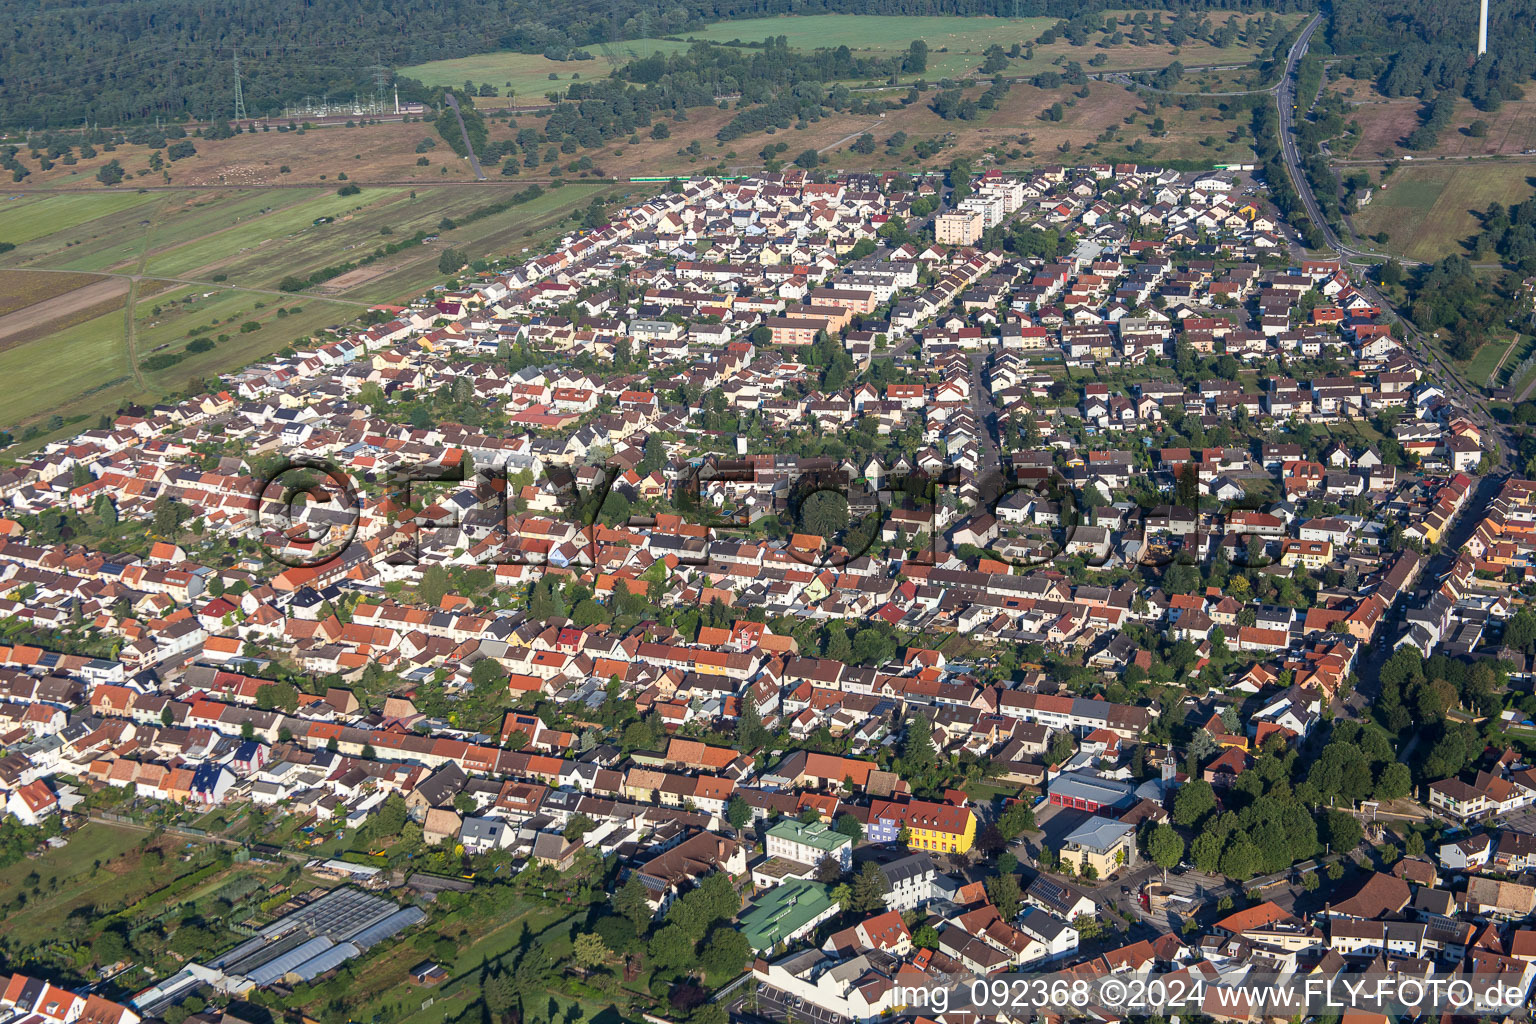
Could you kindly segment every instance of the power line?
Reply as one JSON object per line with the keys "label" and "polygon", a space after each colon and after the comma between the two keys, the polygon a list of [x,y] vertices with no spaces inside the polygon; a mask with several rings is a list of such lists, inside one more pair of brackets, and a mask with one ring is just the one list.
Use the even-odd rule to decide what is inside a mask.
{"label": "power line", "polygon": [[234,118],[237,122],[245,120],[247,116],[243,98],[239,61],[239,52],[237,47],[234,52],[234,91],[235,97]]}

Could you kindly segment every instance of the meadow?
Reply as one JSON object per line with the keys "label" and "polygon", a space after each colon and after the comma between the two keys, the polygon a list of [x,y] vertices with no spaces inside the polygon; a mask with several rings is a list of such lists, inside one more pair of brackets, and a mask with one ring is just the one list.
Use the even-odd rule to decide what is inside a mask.
{"label": "meadow", "polygon": [[1385,248],[1392,253],[1417,260],[1432,261],[1450,253],[1464,253],[1461,243],[1480,226],[1476,214],[1495,201],[1508,204],[1524,201],[1532,195],[1536,161],[1494,160],[1488,161],[1401,164],[1376,191],[1370,203],[1352,217],[1357,230],[1362,236],[1386,231],[1390,238]]}
{"label": "meadow", "polygon": [[[1030,45],[1058,19],[1046,17],[1018,18],[828,14],[755,18],[715,23],[687,33],[685,39],[640,39],[616,43],[590,61],[553,62],[540,55],[503,52],[428,63],[402,69],[401,73],[430,85],[491,84],[504,95],[480,100],[487,106],[505,105],[505,89],[511,85],[516,103],[542,103],[546,93],[565,90],[576,75],[582,80],[608,77],[616,65],[657,52],[675,52],[698,40],[720,43],[757,43],[769,37],[783,36],[791,48],[804,50],[845,45],[856,53],[887,56],[904,52],[914,39],[922,39],[929,47],[928,69],[920,75],[901,75],[902,84],[918,79],[962,78],[976,73],[988,46]],[[1050,70],[1060,62],[1074,59],[1086,65],[1096,54],[1105,56],[1099,70],[1158,69],[1177,61],[1187,65],[1247,63],[1260,56],[1256,47],[1240,42],[1220,49],[1202,41],[1189,41],[1177,48],[1162,45],[1107,45],[1101,35],[1096,43],[1075,47],[1063,40],[1035,46],[1032,59],[1011,59],[1003,74],[1028,75]],[[1281,15],[1281,23],[1292,26],[1301,15]],[[1132,12],[1105,12],[1124,18]]]}

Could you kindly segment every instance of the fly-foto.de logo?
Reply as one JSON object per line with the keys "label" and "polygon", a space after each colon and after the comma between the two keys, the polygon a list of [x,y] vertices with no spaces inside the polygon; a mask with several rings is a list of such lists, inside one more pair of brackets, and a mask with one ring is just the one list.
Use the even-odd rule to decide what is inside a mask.
{"label": "fly-foto.de logo", "polygon": [[[634,511],[650,502],[719,538],[774,539],[788,557],[816,571],[837,570],[870,556],[941,563],[955,553],[1025,570],[1072,561],[1086,568],[1157,566],[1203,558],[1214,513],[1186,505],[1112,504],[1106,489],[1090,477],[1069,478],[1057,465],[1019,459],[977,472],[954,466],[920,468],[871,479],[834,460],[767,457],[697,459],[659,495],[644,497],[626,482],[624,469],[606,464],[562,467],[474,465],[457,448],[442,457],[353,476],[332,460],[309,457],[289,459],[260,482],[256,497],[262,544],[273,559],[287,566],[321,570],[347,557],[367,519],[368,538],[386,534],[391,564],[415,564],[430,549],[460,549],[477,565],[595,565],[601,526],[656,529],[656,515]],[[553,518],[577,525],[576,538],[556,548],[526,532],[524,516]],[[710,564],[711,546],[657,533],[655,539],[681,567]],[[1239,536],[1233,548],[1251,552],[1254,546]]]}

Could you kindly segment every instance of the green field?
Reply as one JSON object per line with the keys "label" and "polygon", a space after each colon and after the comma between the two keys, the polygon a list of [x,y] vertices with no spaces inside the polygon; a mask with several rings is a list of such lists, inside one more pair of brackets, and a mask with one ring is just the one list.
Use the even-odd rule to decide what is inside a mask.
{"label": "green field", "polygon": [[[491,53],[438,61],[401,69],[402,76],[418,79],[428,86],[462,86],[465,81],[492,84],[501,93],[498,97],[480,99],[481,104],[493,106],[505,105],[509,89],[515,104],[543,103],[546,92],[565,90],[573,80],[605,79],[615,66],[595,50],[594,60],[555,61],[538,54],[510,53]],[[647,56],[656,51],[672,52],[686,49],[688,44],[665,40],[628,40],[613,46],[611,50],[620,63]]]}
{"label": "green field", "polygon": [[[196,382],[248,365],[327,327],[346,323],[372,303],[405,301],[441,282],[436,259],[448,245],[491,258],[515,258],[569,228],[568,216],[599,194],[613,201],[640,196],[635,186],[571,184],[452,230],[439,227],[444,218],[461,218],[526,186],[511,182],[479,188],[366,189],[356,196],[339,197],[332,188],[140,194],[106,193],[36,199],[16,211],[35,221],[29,206],[49,204],[69,215],[68,231],[35,237],[0,258],[0,267],[67,269],[144,275],[134,307],[132,361],[123,307],[0,352],[0,373],[16,382],[0,425],[12,429],[58,414],[67,422],[32,443],[80,430],[83,421],[132,401],[154,401],[189,390]],[[388,242],[408,238],[418,231],[439,234],[438,240],[409,248],[299,294],[272,294],[283,277],[355,260]],[[215,347],[155,372],[142,369],[143,359],[157,352],[180,352],[197,335],[215,340]],[[315,225],[315,218],[334,217],[333,223]],[[148,200],[125,208],[123,199]]]}
{"label": "green field", "polygon": [[1450,253],[1463,253],[1461,242],[1478,230],[1477,213],[1496,200],[1507,205],[1523,201],[1532,195],[1531,175],[1536,175],[1536,162],[1525,160],[1492,160],[1488,161],[1402,165],[1387,179],[1386,188],[1379,188],[1370,204],[1353,216],[1357,231],[1364,236],[1386,230],[1390,237],[1386,247],[1392,253],[1417,260],[1432,261]]}
{"label": "green field", "polygon": [[[18,943],[42,941],[59,933],[61,924],[75,908],[92,905],[111,907],[143,896],[173,876],[158,878],[138,869],[139,845],[149,833],[92,822],[71,835],[65,848],[47,851],[36,859],[24,859],[0,871],[0,905],[15,900],[20,894],[27,897],[24,908],[9,909],[5,915],[7,938]],[[27,879],[34,871],[38,877],[35,895]]]}
{"label": "green field", "polygon": [[18,383],[9,390],[6,406],[6,424],[23,424],[55,412],[65,415],[73,404],[97,411],[115,408],[119,399],[132,391],[132,379],[125,339],[125,318],[121,310],[83,322],[43,339],[0,352],[0,378]]}
{"label": "green field", "polygon": [[74,241],[73,228],[121,212],[140,210],[158,198],[150,193],[116,192],[95,195],[8,196],[0,206],[0,240],[21,246],[25,243],[51,236]]}
{"label": "green field", "polygon": [[[556,62],[539,55],[504,52],[433,62],[402,69],[401,73],[430,85],[492,84],[504,93],[501,98],[484,100],[489,105],[502,105],[509,85],[518,102],[542,102],[546,93],[567,88],[574,74],[586,79],[607,77],[618,64],[655,53],[686,49],[690,41],[758,43],[769,37],[784,36],[791,48],[802,50],[845,45],[856,53],[886,56],[904,51],[914,39],[922,38],[929,46],[928,68],[922,76],[930,80],[974,74],[988,45],[1031,44],[1058,19],[1048,17],[1010,18],[954,16],[906,16],[832,14],[766,17],[714,23],[678,38],[629,40],[611,45],[606,53],[593,49],[595,60]],[[1102,69],[1160,68],[1176,60],[1186,64],[1247,62],[1257,57],[1256,49],[1240,44],[1220,49],[1192,40],[1176,50],[1165,45],[1099,47],[1094,45],[1075,47],[1061,40],[1035,49],[1034,60],[1011,59],[1005,73],[1017,76],[1051,69],[1059,56],[1086,63],[1098,53],[1108,58]],[[1282,15],[1281,22],[1292,26],[1302,15]],[[1123,17],[1128,11],[1105,12]]]}

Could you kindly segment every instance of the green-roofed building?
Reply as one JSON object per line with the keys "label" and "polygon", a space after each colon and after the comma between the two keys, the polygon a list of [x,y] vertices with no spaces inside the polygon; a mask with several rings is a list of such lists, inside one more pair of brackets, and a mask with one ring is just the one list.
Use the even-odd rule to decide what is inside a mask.
{"label": "green-roofed building", "polygon": [[829,857],[836,861],[844,872],[851,870],[853,842],[849,836],[831,829],[820,822],[805,823],[795,820],[785,820],[774,826],[766,834],[766,852],[769,857],[779,857],[802,864],[817,865],[824,859]]}
{"label": "green-roofed building", "polygon": [[772,889],[760,896],[740,918],[739,929],[756,953],[762,953],[771,950],[780,943],[788,943],[812,933],[819,924],[837,914],[840,907],[832,900],[828,886],[808,881],[795,881]]}

